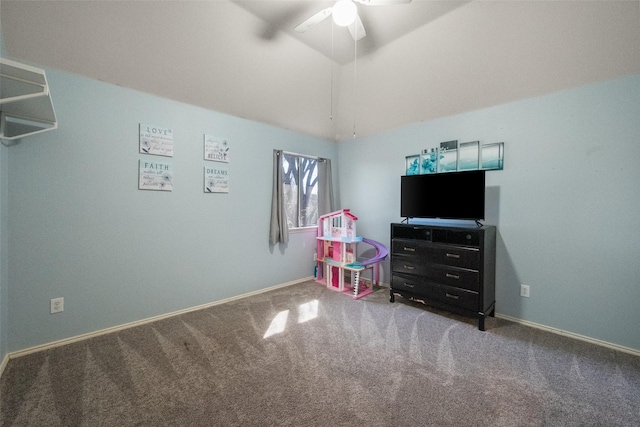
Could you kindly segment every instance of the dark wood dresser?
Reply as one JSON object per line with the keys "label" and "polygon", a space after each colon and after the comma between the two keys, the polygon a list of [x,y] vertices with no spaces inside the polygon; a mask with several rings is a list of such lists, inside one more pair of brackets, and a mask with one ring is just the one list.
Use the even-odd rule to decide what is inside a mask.
{"label": "dark wood dresser", "polygon": [[415,224],[391,224],[391,277],[390,300],[395,302],[395,296],[399,296],[449,311],[478,318],[478,329],[485,331],[485,317],[495,315],[495,258],[496,226],[485,226],[469,228]]}

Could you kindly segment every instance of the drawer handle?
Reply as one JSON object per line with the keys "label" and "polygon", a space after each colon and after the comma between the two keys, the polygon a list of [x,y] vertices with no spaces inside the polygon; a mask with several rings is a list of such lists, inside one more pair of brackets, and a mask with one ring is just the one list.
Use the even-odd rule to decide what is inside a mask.
{"label": "drawer handle", "polygon": [[459,279],[460,277],[461,276],[453,274],[447,273],[446,272],[446,277],[448,278]]}
{"label": "drawer handle", "polygon": [[415,285],[411,284],[410,284],[403,282],[403,284],[404,286],[412,288],[415,287]]}
{"label": "drawer handle", "polygon": [[410,270],[415,270],[415,266],[407,265],[405,265],[407,264],[403,265],[404,268]]}
{"label": "drawer handle", "polygon": [[415,252],[415,248],[403,247],[404,251]]}
{"label": "drawer handle", "polygon": [[457,295],[452,295],[454,294],[445,293],[446,297],[454,299],[459,299],[459,296]]}
{"label": "drawer handle", "polygon": [[459,259],[460,257],[460,255],[458,254],[446,253],[446,257],[448,258],[452,258]]}

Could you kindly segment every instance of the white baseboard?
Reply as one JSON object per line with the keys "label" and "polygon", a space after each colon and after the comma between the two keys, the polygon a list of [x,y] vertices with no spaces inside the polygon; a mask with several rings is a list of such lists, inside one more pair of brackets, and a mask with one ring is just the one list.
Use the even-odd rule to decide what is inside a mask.
{"label": "white baseboard", "polygon": [[6,354],[0,364],[0,377],[2,376],[10,358],[9,355],[10,354]]}
{"label": "white baseboard", "polygon": [[604,341],[571,332],[524,320],[497,313],[496,312],[495,317],[504,319],[509,321],[538,329],[544,330],[556,334],[587,342],[619,351],[637,356],[640,356],[640,350],[627,347]]}
{"label": "white baseboard", "polygon": [[0,377],[9,360],[30,354],[65,345],[95,337],[150,323],[160,320],[222,304],[281,288],[290,286],[308,281],[313,279],[313,277],[308,277],[300,279],[232,297],[197,306],[140,320],[100,330],[85,334],[79,335],[48,343],[13,352],[6,355],[0,367]]}

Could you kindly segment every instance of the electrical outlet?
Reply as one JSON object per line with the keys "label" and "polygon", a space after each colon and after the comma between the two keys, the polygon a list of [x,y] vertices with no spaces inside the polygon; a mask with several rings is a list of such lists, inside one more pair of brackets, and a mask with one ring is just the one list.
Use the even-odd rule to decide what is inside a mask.
{"label": "electrical outlet", "polygon": [[61,298],[55,298],[50,300],[50,313],[52,314],[62,312],[64,311],[64,298],[60,297]]}
{"label": "electrical outlet", "polygon": [[523,297],[530,297],[530,287],[529,285],[521,284],[520,292],[520,296]]}

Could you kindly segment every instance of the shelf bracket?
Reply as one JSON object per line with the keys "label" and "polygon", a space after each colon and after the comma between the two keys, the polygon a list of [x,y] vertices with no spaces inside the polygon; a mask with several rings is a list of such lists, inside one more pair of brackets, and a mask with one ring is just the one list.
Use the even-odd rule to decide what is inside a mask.
{"label": "shelf bracket", "polygon": [[53,106],[46,77],[44,70],[6,59],[0,57],[0,141],[5,145],[13,145],[21,138],[47,131],[57,129],[57,120]]}

